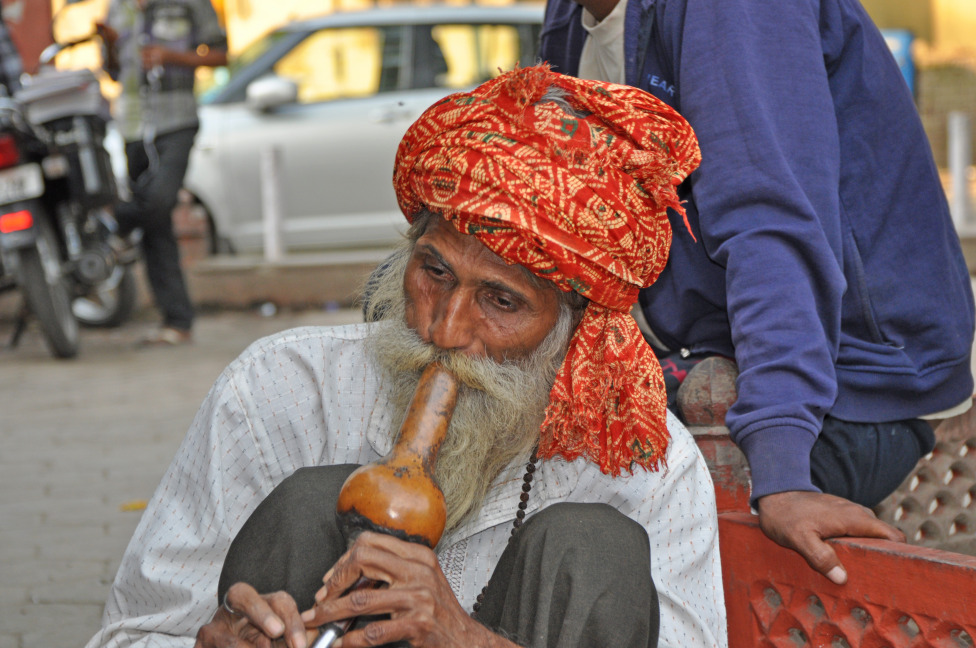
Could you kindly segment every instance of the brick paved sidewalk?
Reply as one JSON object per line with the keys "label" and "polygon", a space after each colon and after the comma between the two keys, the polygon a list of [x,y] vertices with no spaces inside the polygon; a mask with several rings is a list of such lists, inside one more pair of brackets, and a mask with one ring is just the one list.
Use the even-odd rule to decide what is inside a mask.
{"label": "brick paved sidewalk", "polygon": [[[17,349],[0,351],[0,648],[75,648],[83,646],[98,628],[104,601],[126,545],[140,517],[141,510],[123,510],[150,497],[207,391],[221,370],[254,339],[279,330],[305,324],[336,324],[360,320],[358,311],[315,311],[264,318],[251,312],[224,312],[199,318],[193,345],[179,348],[136,350],[134,344],[151,326],[137,322],[113,331],[84,331],[80,356],[72,361],[56,361],[46,352],[37,329],[28,329]],[[0,320],[0,346],[7,344],[12,324]]]}

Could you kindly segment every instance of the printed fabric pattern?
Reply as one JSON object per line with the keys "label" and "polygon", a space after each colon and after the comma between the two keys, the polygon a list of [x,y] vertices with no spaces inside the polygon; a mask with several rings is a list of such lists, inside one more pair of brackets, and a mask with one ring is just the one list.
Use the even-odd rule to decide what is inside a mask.
{"label": "printed fabric pattern", "polygon": [[[408,130],[398,150],[393,180],[401,209],[409,220],[425,206],[451,220],[461,233],[472,235],[509,263],[518,263],[567,292],[573,289],[590,300],[553,387],[540,441],[539,457],[589,458],[605,473],[615,475],[639,465],[654,471],[662,461],[668,442],[665,387],[660,366],[629,313],[640,288],[651,285],[666,265],[671,239],[667,208],[683,213],[675,188],[701,161],[692,127],[675,111],[646,92],[632,87],[565,77],[542,65],[508,72],[470,92],[451,95],[429,109]],[[567,110],[557,101],[539,101],[551,89],[572,108]]]}

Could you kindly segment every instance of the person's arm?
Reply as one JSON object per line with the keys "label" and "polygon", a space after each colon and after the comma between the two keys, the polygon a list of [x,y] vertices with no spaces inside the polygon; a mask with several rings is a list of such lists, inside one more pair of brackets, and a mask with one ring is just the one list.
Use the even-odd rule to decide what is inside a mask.
{"label": "person's arm", "polygon": [[190,646],[198,628],[210,620],[215,610],[214,599],[221,563],[231,541],[234,522],[239,517],[246,518],[248,500],[260,501],[262,492],[253,492],[251,498],[240,496],[230,503],[224,500],[224,487],[231,482],[259,488],[268,481],[257,462],[234,462],[228,449],[238,443],[251,447],[248,422],[228,380],[222,376],[199,412],[148,506],[125,553],[106,604],[102,629],[88,644],[90,648],[101,646]]}
{"label": "person's arm", "polygon": [[609,480],[610,484],[621,491],[612,501],[617,508],[643,526],[648,534],[652,575],[660,606],[660,632],[658,645],[664,647],[714,647],[727,645],[727,623],[722,586],[722,574],[714,487],[707,466],[691,435],[672,413],[668,412],[668,428],[671,438],[664,467],[653,473],[636,470],[632,477]]}
{"label": "person's arm", "polygon": [[[225,369],[212,388],[150,502],[127,549],[107,601],[101,631],[88,643],[89,648],[124,646],[190,648],[200,627],[210,622],[218,608],[217,595],[220,572],[231,541],[256,507],[282,480],[300,467],[329,461],[358,462],[361,458],[345,445],[339,458],[328,449],[329,430],[350,428],[339,423],[350,413],[340,405],[325,409],[319,392],[346,390],[334,400],[362,412],[362,381],[347,380],[362,360],[341,337],[328,336],[313,328],[285,332],[258,342]],[[345,367],[322,366],[321,357],[343,356],[349,364]]]}
{"label": "person's arm", "polygon": [[20,54],[10,35],[10,30],[0,14],[0,83],[5,89],[8,96],[12,95],[21,88],[21,77],[23,73],[23,66]]}
{"label": "person's arm", "polygon": [[102,41],[102,67],[109,75],[114,80],[118,80],[120,65],[117,42],[119,37],[118,32],[110,26],[107,22],[95,22],[96,31]]}
{"label": "person's arm", "polygon": [[186,52],[175,50],[159,45],[149,45],[141,49],[142,64],[145,69],[150,69],[157,66],[166,65],[189,68],[222,66],[227,64],[227,56],[225,51],[221,49],[211,49],[205,46],[199,47],[195,50]]}
{"label": "person's arm", "polygon": [[663,28],[674,60],[681,112],[693,126],[702,146],[703,162],[691,185],[700,218],[701,241],[711,258],[725,269],[727,308],[739,371],[738,398],[727,418],[730,433],[749,460],[762,527],[771,538],[800,552],[815,569],[841,583],[846,576],[825,538],[846,535],[867,535],[891,538],[898,532],[876,521],[868,509],[841,503],[818,492],[810,480],[809,454],[837,392],[834,363],[838,354],[842,296],[846,287],[841,264],[842,221],[838,194],[841,153],[837,124],[821,46],[816,4],[762,5],[746,0],[692,0],[668,3]]}
{"label": "person's arm", "polygon": [[198,36],[198,42],[193,49],[185,51],[168,48],[162,45],[148,45],[141,50],[143,68],[148,70],[154,67],[167,65],[194,69],[200,67],[219,67],[227,64],[227,46],[226,37],[220,25],[215,11],[209,1],[202,1],[190,5],[193,12],[194,29]]}
{"label": "person's arm", "polygon": [[190,67],[215,67],[227,65],[227,37],[220,24],[213,6],[208,1],[203,3],[197,10],[195,20],[200,38],[196,51],[184,53],[190,56],[183,57],[180,62],[173,63]]}
{"label": "person's arm", "polygon": [[582,7],[572,0],[548,0],[546,4],[544,23],[540,34],[539,57],[543,62],[549,63],[557,73],[577,75],[580,57],[587,35],[581,24]]}

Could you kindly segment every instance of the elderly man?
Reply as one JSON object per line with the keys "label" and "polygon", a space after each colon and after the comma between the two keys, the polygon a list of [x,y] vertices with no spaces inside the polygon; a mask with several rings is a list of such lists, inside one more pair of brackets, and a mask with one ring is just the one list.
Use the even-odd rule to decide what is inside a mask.
{"label": "elderly man", "polygon": [[[406,134],[398,153],[394,181],[402,209],[412,223],[406,245],[378,280],[370,307],[384,316],[376,324],[292,330],[257,342],[229,367],[214,386],[126,552],[107,607],[102,630],[89,645],[162,645],[199,646],[308,646],[326,621],[368,616],[339,641],[346,647],[408,642],[411,646],[725,646],[725,621],[712,484],[691,436],[667,411],[661,370],[628,313],[638,288],[652,282],[665,265],[671,234],[665,210],[679,207],[674,188],[699,162],[695,137],[682,118],[642,90],[564,77],[539,66],[505,74],[470,93],[452,95],[428,110]],[[422,369],[435,359],[451,369],[463,386],[434,471],[449,510],[445,533],[435,549],[366,531],[348,549],[334,519],[336,495],[351,469],[388,453]],[[361,574],[387,587],[343,595]]]}

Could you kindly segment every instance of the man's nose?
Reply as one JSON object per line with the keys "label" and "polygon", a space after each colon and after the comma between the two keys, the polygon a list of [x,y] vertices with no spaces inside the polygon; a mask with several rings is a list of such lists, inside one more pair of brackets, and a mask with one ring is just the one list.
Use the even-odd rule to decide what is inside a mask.
{"label": "man's nose", "polygon": [[469,297],[460,292],[453,292],[438,299],[428,331],[428,336],[431,343],[441,349],[469,353],[476,353],[476,337],[474,333],[473,305]]}

